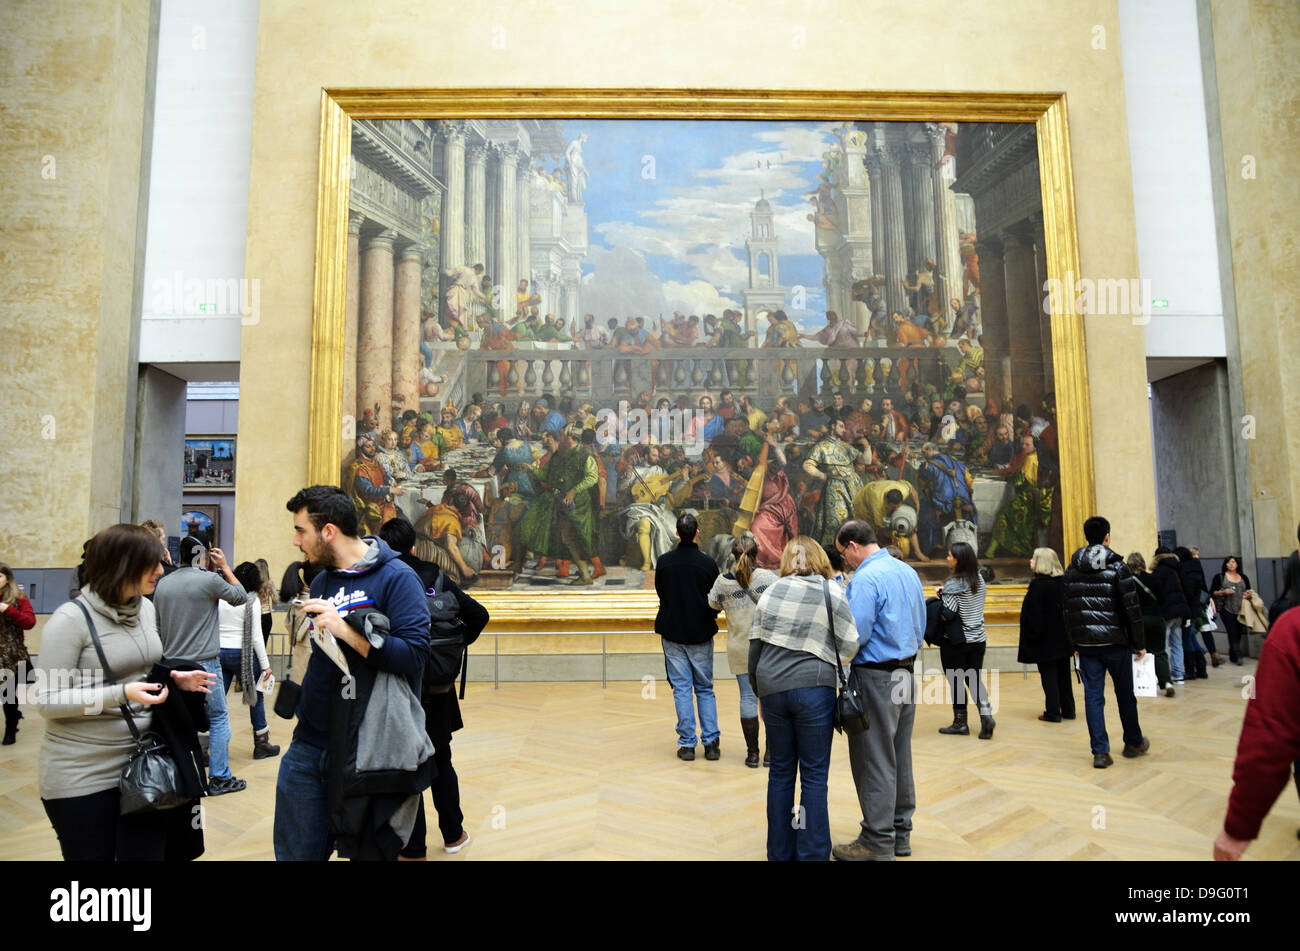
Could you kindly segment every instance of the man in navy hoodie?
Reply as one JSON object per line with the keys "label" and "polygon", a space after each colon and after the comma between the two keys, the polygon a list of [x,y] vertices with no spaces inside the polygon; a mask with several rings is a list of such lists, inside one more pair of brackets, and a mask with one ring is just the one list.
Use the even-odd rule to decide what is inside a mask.
{"label": "man in navy hoodie", "polygon": [[[358,519],[352,499],[337,486],[316,485],[299,491],[285,506],[294,515],[294,542],[308,561],[324,569],[311,581],[310,598],[300,606],[303,613],[312,616],[316,632],[326,632],[353,649],[369,666],[406,677],[417,696],[428,649],[429,618],[424,588],[414,571],[398,559],[397,553],[376,536],[357,537]],[[298,720],[288,752],[282,758],[277,781],[273,847],[277,860],[325,861],[333,850],[326,787],[331,693],[342,688],[342,671],[314,642],[297,709]],[[389,635],[364,637],[343,620],[350,611],[369,607],[389,617]]]}

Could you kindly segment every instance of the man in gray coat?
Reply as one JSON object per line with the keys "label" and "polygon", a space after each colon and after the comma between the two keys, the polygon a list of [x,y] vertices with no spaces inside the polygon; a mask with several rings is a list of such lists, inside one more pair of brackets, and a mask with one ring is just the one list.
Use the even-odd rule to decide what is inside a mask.
{"label": "man in gray coat", "polygon": [[[180,543],[181,567],[165,577],[158,583],[154,597],[165,660],[190,662],[217,676],[217,685],[221,683],[218,601],[236,606],[244,604],[249,596],[231,571],[221,550],[216,547],[208,551],[199,539],[187,535]],[[219,795],[243,790],[247,783],[231,775],[228,758],[230,731],[225,692],[217,686],[208,693],[206,702],[210,725],[208,795]],[[208,571],[209,564],[222,574]]]}

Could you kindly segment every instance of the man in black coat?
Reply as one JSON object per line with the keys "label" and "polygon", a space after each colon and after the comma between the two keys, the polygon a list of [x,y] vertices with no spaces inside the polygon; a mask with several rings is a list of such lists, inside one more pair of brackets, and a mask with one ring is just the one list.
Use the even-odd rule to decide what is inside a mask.
{"label": "man in black coat", "polygon": [[1096,769],[1112,765],[1104,714],[1105,675],[1109,673],[1113,682],[1125,740],[1123,756],[1130,758],[1145,754],[1150,744],[1141,732],[1133,686],[1132,657],[1145,657],[1141,611],[1136,585],[1121,556],[1109,548],[1110,530],[1108,520],[1096,515],[1085,522],[1084,532],[1088,545],[1074,553],[1065,574],[1065,622],[1071,641],[1079,656],[1085,696],[1085,711]]}
{"label": "man in black coat", "polygon": [[672,687],[677,716],[678,758],[689,761],[695,759],[696,731],[694,708],[698,705],[701,737],[708,761],[720,758],[720,736],[713,682],[713,640],[717,633],[716,610],[708,605],[708,594],[720,571],[714,560],[700,550],[694,541],[699,527],[695,516],[687,512],[679,516],[676,527],[680,545],[659,557],[654,576],[655,586],[660,602],[655,622],[655,632],[661,635],[668,681]]}
{"label": "man in black coat", "polygon": [[[426,718],[426,730],[435,748],[434,762],[437,773],[430,788],[446,853],[458,853],[469,841],[469,834],[463,827],[463,815],[460,808],[458,778],[451,761],[451,734],[464,727],[454,686],[443,693],[421,699]],[[399,553],[398,559],[414,570],[429,593],[438,581],[439,569],[436,564],[418,559],[413,552],[416,541],[414,529],[410,522],[399,516],[381,525],[379,537]],[[460,609],[458,617],[465,627],[464,635],[467,643],[473,643],[489,622],[488,611],[447,576],[443,580],[443,589],[455,596]],[[426,857],[426,822],[422,797],[415,824],[407,844],[400,854],[403,859],[420,860]]]}

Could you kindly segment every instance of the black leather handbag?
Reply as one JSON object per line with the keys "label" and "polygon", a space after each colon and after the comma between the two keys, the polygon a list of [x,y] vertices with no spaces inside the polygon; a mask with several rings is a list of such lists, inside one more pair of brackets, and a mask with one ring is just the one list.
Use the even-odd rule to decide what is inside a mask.
{"label": "black leather handbag", "polygon": [[273,707],[273,712],[281,718],[291,720],[295,718],[302,690],[300,681],[293,681],[293,657],[295,642],[297,635],[296,629],[289,634],[289,647],[288,662],[284,678],[278,685],[276,698]]}
{"label": "black leather handbag", "polygon": [[836,730],[850,736],[855,736],[869,729],[869,718],[861,695],[848,681],[838,660],[838,653],[834,632],[834,614],[829,595],[829,582],[823,577],[822,584],[831,636],[830,644],[840,685],[834,716],[834,726]]}
{"label": "black leather handbag", "polygon": [[[179,770],[170,749],[160,736],[153,732],[141,734],[130,713],[126,703],[119,708],[127,723],[136,742],[136,748],[123,768],[119,777],[120,811],[123,815],[175,808],[191,800],[182,790]],[[80,599],[75,601],[87,621],[91,638],[108,682],[117,683],[116,678],[106,658],[93,619]]]}

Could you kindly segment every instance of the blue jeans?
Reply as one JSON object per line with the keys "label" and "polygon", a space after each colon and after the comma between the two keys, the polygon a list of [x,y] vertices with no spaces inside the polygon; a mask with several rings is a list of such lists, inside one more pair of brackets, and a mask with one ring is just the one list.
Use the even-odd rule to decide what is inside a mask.
{"label": "blue jeans", "polygon": [[273,833],[274,853],[277,861],[327,861],[336,843],[330,829],[326,786],[327,774],[327,751],[295,740],[281,759],[277,780]]}
{"label": "blue jeans", "polygon": [[[242,655],[241,649],[222,648],[220,654],[220,660],[223,676],[223,691],[228,694],[233,679],[240,674]],[[257,698],[256,704],[250,708],[250,719],[255,733],[259,733],[267,729],[264,705],[264,694],[255,691]],[[255,679],[261,676],[261,667],[255,655],[253,661],[253,670]]]}
{"label": "blue jeans", "polygon": [[[827,784],[833,737],[833,715],[837,692],[830,686],[797,688],[768,695],[763,700],[763,714],[771,760],[767,798],[767,852],[769,861],[828,861],[831,849],[827,796]],[[800,809],[793,809],[796,765],[801,779]]]}
{"label": "blue jeans", "polygon": [[758,699],[751,685],[749,675],[745,673],[736,675],[739,687],[740,719],[758,718]]}
{"label": "blue jeans", "polygon": [[677,717],[678,746],[693,748],[696,744],[696,726],[694,706],[698,704],[701,740],[706,745],[717,742],[720,737],[713,681],[713,643],[711,639],[701,644],[685,645],[662,638],[667,678],[672,687]]}
{"label": "blue jeans", "polygon": [[[206,695],[206,710],[210,721],[209,736],[209,779],[229,778],[231,774],[228,757],[228,747],[231,734],[225,692],[215,689],[215,684],[210,693]],[[222,677],[221,661],[218,656],[198,663],[204,670],[217,676],[219,681]]]}
{"label": "blue jeans", "polygon": [[1133,652],[1123,644],[1101,647],[1082,647],[1078,649],[1085,696],[1085,713],[1090,736],[1092,753],[1097,754],[1108,754],[1110,750],[1104,715],[1106,673],[1110,674],[1115,690],[1115,698],[1123,728],[1123,738],[1126,745],[1135,746],[1142,742],[1143,737],[1138,718],[1136,699],[1134,694],[1132,674]]}
{"label": "blue jeans", "polygon": [[1166,637],[1172,678],[1177,681],[1181,681],[1185,679],[1183,644],[1181,629],[1182,619],[1166,620]]}

